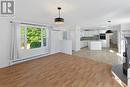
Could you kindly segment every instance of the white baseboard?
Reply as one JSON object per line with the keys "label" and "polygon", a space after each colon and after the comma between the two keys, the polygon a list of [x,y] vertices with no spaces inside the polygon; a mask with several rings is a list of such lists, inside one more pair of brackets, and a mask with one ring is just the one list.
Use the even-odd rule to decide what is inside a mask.
{"label": "white baseboard", "polygon": [[34,56],[32,57],[21,59],[14,60],[10,61],[10,62],[9,66],[20,63],[31,60],[36,59],[50,55],[50,53],[46,53],[46,54]]}

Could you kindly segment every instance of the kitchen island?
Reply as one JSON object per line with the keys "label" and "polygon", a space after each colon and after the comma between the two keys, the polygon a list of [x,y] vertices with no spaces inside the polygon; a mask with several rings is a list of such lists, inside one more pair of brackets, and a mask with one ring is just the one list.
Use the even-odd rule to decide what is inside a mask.
{"label": "kitchen island", "polygon": [[104,44],[103,40],[84,40],[80,42],[80,47],[82,48],[87,47],[91,50],[102,50],[102,49],[104,46],[103,42]]}
{"label": "kitchen island", "polygon": [[98,40],[92,40],[88,42],[88,46],[90,50],[102,50],[102,41]]}

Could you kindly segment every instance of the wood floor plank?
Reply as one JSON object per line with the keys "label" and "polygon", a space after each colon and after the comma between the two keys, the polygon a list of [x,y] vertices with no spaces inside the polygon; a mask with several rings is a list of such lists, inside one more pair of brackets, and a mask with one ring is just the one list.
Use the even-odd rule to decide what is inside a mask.
{"label": "wood floor plank", "polygon": [[112,78],[111,70],[111,66],[107,64],[99,63],[95,61],[89,59],[83,58],[79,58],[74,56],[66,55],[62,53],[58,53],[58,54],[51,55],[46,57],[33,60],[25,62],[11,66],[4,68],[0,69],[0,87],[123,87],[119,85],[116,80]]}

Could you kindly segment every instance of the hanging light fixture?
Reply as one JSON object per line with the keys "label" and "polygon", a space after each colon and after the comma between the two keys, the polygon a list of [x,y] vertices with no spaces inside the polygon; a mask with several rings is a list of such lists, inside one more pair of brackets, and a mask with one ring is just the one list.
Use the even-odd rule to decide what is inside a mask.
{"label": "hanging light fixture", "polygon": [[61,11],[61,7],[56,8],[59,10],[59,16],[58,18],[55,18],[55,24],[64,24],[64,19],[60,17],[61,16],[61,12],[60,11]]}
{"label": "hanging light fixture", "polygon": [[[108,31],[107,29],[106,34],[112,34],[113,33],[111,29],[110,31],[111,27],[112,26],[108,26]],[[108,21],[106,22],[111,23],[111,21]]]}
{"label": "hanging light fixture", "polygon": [[112,30],[107,30],[106,33],[109,34],[113,33]]}

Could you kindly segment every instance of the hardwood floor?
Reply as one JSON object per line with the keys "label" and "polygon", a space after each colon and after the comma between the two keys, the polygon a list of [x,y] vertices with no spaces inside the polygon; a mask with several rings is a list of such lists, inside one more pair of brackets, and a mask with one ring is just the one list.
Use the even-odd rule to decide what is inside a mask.
{"label": "hardwood floor", "polygon": [[112,65],[112,69],[115,74],[125,83],[127,84],[127,77],[123,74],[122,65],[122,61],[123,61],[121,57],[119,56],[116,48],[106,49],[104,49],[100,51],[91,50],[88,48],[84,48],[80,50],[81,51],[75,52],[72,54],[79,57],[80,57],[92,59],[99,62],[108,64]]}
{"label": "hardwood floor", "polygon": [[83,58],[79,58],[75,56],[66,55],[62,53],[58,53],[60,54],[57,54],[45,57],[46,58],[41,58],[34,60],[18,64],[8,67],[1,69],[0,70],[0,87],[126,87],[122,84],[120,85],[113,77],[113,76],[111,73],[111,66],[108,64],[100,63],[90,59]]}

